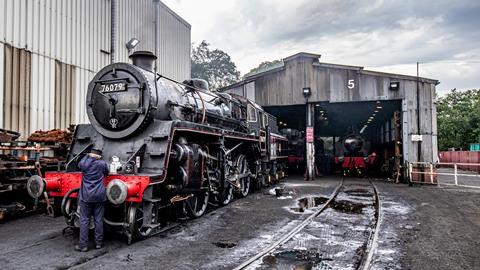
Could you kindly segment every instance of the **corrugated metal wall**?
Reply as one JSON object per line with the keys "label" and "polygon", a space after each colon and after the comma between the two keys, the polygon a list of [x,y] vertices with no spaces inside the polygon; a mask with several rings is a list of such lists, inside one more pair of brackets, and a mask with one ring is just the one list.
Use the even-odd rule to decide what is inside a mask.
{"label": "corrugated metal wall", "polygon": [[3,107],[4,111],[3,118],[3,127],[6,129],[15,130],[21,132],[23,136],[30,134],[30,98],[31,82],[30,78],[31,64],[31,53],[25,50],[16,48],[11,46],[4,46],[4,70],[3,91]]}
{"label": "corrugated metal wall", "polygon": [[[55,104],[53,97],[55,93],[55,60],[75,67],[71,76],[75,76],[73,99],[73,116],[75,123],[83,123],[88,122],[85,112],[85,95],[88,82],[98,70],[110,62],[110,0],[79,0],[75,1],[53,0],[0,0],[0,56],[0,83],[4,75],[3,64],[3,49],[5,44],[28,50],[32,58],[31,81],[32,86],[30,116],[31,130],[42,129],[50,129],[56,127]],[[159,35],[158,40],[159,72],[182,81],[190,76],[190,25],[160,2],[159,13]],[[118,0],[117,61],[125,62],[129,61],[125,43],[134,36],[140,40],[137,50],[154,50],[154,4],[152,0]],[[0,97],[3,98],[3,84],[0,88]]]}
{"label": "corrugated metal wall", "polygon": [[31,81],[32,79],[31,110],[31,130],[34,131],[40,129],[46,130],[54,128],[54,78],[55,60],[53,59],[35,54],[32,54],[32,74]]}
{"label": "corrugated metal wall", "polygon": [[[182,81],[190,76],[190,52],[191,48],[190,29],[190,25],[182,19],[161,2],[159,6],[158,31],[158,72],[166,76],[174,78]],[[118,0],[118,30],[116,59],[119,61],[128,62],[128,52],[125,48],[125,43],[134,37],[140,40],[136,50],[148,50],[154,52],[155,44],[154,22],[155,10],[152,0],[139,0],[135,1],[125,0]]]}
{"label": "corrugated metal wall", "polygon": [[67,129],[70,125],[74,123],[75,117],[75,97],[76,77],[75,66],[66,64],[56,60],[55,67],[55,88],[54,95],[55,99],[54,110],[55,117],[54,126],[61,129]]}
{"label": "corrugated metal wall", "polygon": [[[4,98],[3,99],[4,87],[4,65],[5,67],[4,60],[4,46],[1,42],[0,44],[0,112],[4,112],[3,104]],[[3,117],[0,117],[0,127],[3,127]],[[0,23],[4,23],[2,22],[0,22]]]}

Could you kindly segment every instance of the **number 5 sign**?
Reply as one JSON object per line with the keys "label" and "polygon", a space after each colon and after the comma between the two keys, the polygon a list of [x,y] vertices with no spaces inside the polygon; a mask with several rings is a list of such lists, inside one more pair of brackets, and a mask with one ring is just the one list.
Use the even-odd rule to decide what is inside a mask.
{"label": "number 5 sign", "polygon": [[348,79],[348,86],[346,86],[350,89],[353,89],[355,87],[355,83],[354,79],[350,79],[349,81]]}

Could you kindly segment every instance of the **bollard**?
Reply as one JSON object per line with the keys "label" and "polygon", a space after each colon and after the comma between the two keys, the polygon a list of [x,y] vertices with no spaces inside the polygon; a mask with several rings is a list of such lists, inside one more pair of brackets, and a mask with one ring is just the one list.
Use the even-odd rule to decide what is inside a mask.
{"label": "bollard", "polygon": [[457,165],[455,162],[454,167],[454,175],[455,185],[458,186],[458,180],[457,169]]}
{"label": "bollard", "polygon": [[433,165],[431,162],[430,167],[430,181],[432,185],[433,183]]}
{"label": "bollard", "polygon": [[412,176],[412,170],[413,168],[412,163],[410,163],[408,164],[409,176],[410,182],[412,182],[413,181]]}

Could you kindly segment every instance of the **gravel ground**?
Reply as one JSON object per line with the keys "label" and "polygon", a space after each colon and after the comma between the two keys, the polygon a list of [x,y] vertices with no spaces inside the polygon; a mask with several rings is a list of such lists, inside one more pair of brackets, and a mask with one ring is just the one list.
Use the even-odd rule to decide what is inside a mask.
{"label": "gravel ground", "polygon": [[339,183],[339,178],[325,179],[321,181],[307,182],[292,177],[285,184],[285,190],[292,193],[279,198],[275,197],[269,189],[251,194],[246,198],[235,201],[226,207],[217,209],[196,220],[192,220],[177,228],[164,234],[140,241],[127,246],[123,238],[113,235],[108,236],[103,250],[92,250],[86,253],[79,253],[72,250],[78,238],[73,234],[61,235],[61,231],[64,226],[62,217],[54,219],[44,216],[34,216],[13,221],[0,225],[0,264],[2,269],[91,269],[95,268],[120,269],[230,269],[251,256],[258,250],[279,238],[284,233],[300,222],[307,215],[288,212],[285,208],[295,204],[297,199],[309,195],[329,195]]}
{"label": "gravel ground", "polygon": [[[299,213],[291,210],[297,205],[298,199],[311,196],[328,196],[339,183],[339,177],[325,177],[313,182],[302,181],[300,177],[291,177],[288,181],[279,185],[285,185],[285,190],[293,193],[275,198],[272,188],[251,194],[247,198],[235,201],[226,207],[217,209],[198,219],[189,221],[171,231],[127,246],[124,239],[115,234],[107,235],[105,248],[84,253],[73,252],[73,245],[79,240],[75,234],[69,233],[63,237],[61,232],[64,226],[63,218],[54,219],[43,215],[30,216],[0,224],[0,269],[7,269],[166,269],[230,269],[252,256],[263,247],[273,242],[308,216],[309,212]],[[377,250],[373,260],[373,269],[480,269],[480,190],[452,187],[414,186],[375,181],[381,197],[382,221]],[[316,227],[334,235],[337,243],[347,243],[358,226],[366,226],[368,220],[361,220],[347,237],[342,236],[336,228],[340,228],[352,220],[353,214],[332,215],[341,218],[328,220],[329,227],[321,220],[316,221]],[[304,246],[314,237],[325,235],[308,227],[303,235],[294,239],[293,245]],[[339,255],[335,250],[330,250],[329,256]],[[332,209],[328,209],[327,216],[333,213]]]}
{"label": "gravel ground", "polygon": [[480,190],[475,189],[425,186],[416,186],[412,187],[382,182],[376,182],[382,201],[382,223],[379,238],[379,245],[372,269],[480,269]]}

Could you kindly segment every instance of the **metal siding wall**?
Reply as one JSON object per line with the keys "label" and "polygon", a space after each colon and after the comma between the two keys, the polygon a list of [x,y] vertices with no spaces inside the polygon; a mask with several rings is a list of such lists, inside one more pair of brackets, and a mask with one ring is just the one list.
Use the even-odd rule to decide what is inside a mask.
{"label": "metal siding wall", "polygon": [[[4,69],[5,65],[4,60],[4,54],[5,54],[4,50],[4,46],[1,42],[0,44],[0,112],[4,112],[4,104],[3,106],[4,98]],[[1,118],[0,116],[0,127],[3,127],[4,125],[3,118],[3,114]],[[3,31],[2,30],[2,26],[0,25],[0,31]],[[0,3],[0,7],[2,7],[1,2]],[[2,22],[0,22],[0,24],[2,24],[4,23]]]}
{"label": "metal siding wall", "polygon": [[[55,59],[75,67],[74,118],[76,123],[87,123],[88,119],[85,113],[85,96],[88,83],[95,73],[110,62],[110,56],[99,51],[110,51],[110,0],[79,0],[75,1],[53,0],[0,0],[0,49],[7,43],[19,48],[25,48],[32,52],[32,83],[35,87],[30,94],[31,99],[30,116],[32,130],[54,128],[55,119],[53,95],[55,87]],[[190,78],[190,26],[173,14],[162,2],[159,7],[159,39],[158,43],[159,59],[159,72],[179,80]],[[137,49],[144,49],[154,51],[154,5],[152,0],[118,0],[117,61],[129,62],[128,55],[125,44],[131,37],[138,37],[141,42]],[[0,95],[3,99],[2,90],[3,83],[0,87]],[[2,64],[0,78],[4,73]],[[0,50],[0,61],[4,50]]]}
{"label": "metal siding wall", "polygon": [[2,83],[4,83],[2,96],[3,98],[3,108],[4,110],[2,127],[12,130],[20,132],[23,138],[29,135],[30,129],[30,103],[31,81],[30,71],[31,69],[31,53],[25,50],[18,49],[11,46],[4,46],[4,61],[2,61],[2,65],[4,64],[3,78]]}
{"label": "metal siding wall", "polygon": [[71,65],[66,64],[59,61],[55,61],[55,75],[54,108],[55,108],[54,112],[55,116],[54,125],[55,128],[66,129],[73,123],[75,122],[75,100],[76,74],[75,67]]}
{"label": "metal siding wall", "polygon": [[74,108],[75,106],[74,117],[75,123],[79,124],[84,123],[88,123],[88,118],[86,114],[86,106],[85,108],[86,100],[86,94],[89,83],[93,77],[95,73],[87,70],[76,68],[75,71],[76,81],[75,79],[76,90],[74,94],[75,98],[74,99],[75,103]]}
{"label": "metal siding wall", "polygon": [[46,130],[54,128],[54,104],[55,66],[55,61],[47,57],[32,54],[32,83],[33,87],[31,95],[31,132],[40,129]]}

